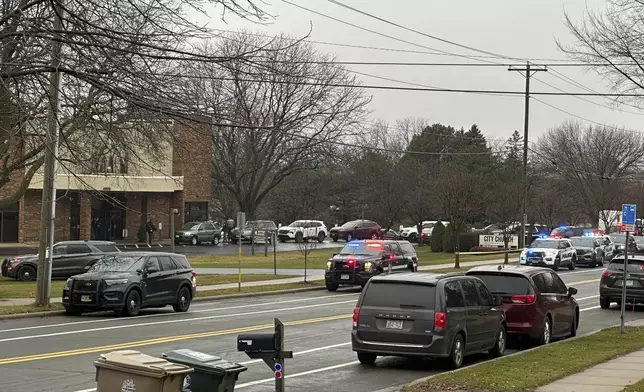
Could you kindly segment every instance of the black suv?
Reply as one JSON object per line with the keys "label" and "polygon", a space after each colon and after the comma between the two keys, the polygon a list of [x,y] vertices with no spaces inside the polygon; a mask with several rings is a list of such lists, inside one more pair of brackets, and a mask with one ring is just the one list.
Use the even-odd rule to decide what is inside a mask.
{"label": "black suv", "polygon": [[466,355],[483,352],[496,356],[504,355],[506,343],[506,324],[503,312],[494,307],[502,304],[502,297],[493,297],[485,285],[480,279],[459,274],[399,274],[374,277],[367,283],[357,303],[353,316],[353,329],[351,334],[352,348],[357,354],[359,361],[364,364],[373,364],[378,356],[426,357],[449,358],[450,365],[454,368],[460,367]]}
{"label": "black suv", "polygon": [[373,276],[384,273],[409,272],[416,272],[418,268],[418,261],[415,249],[408,241],[380,240],[364,240],[348,242],[339,253],[335,254],[327,263],[327,269],[325,273],[325,282],[327,290],[336,291],[340,285],[359,285],[364,287],[368,280]]}
{"label": "black suv", "polygon": [[185,256],[171,253],[149,252],[133,252],[104,256],[86,273],[68,278],[63,290],[62,302],[67,313],[73,315],[102,310],[114,310],[128,316],[136,316],[144,307],[163,307],[171,304],[176,312],[186,312],[196,292],[196,276]]}
{"label": "black suv", "polygon": [[606,258],[603,240],[599,237],[587,236],[582,237],[570,237],[569,239],[575,248],[577,257],[575,264],[578,265],[582,264],[593,268],[605,264]]}
{"label": "black suv", "polygon": [[[53,246],[52,267],[52,278],[65,278],[88,271],[94,263],[106,254],[119,253],[120,251],[114,242],[102,241],[66,241],[57,243]],[[1,270],[2,276],[23,281],[32,281],[36,279],[38,262],[38,255],[23,255],[25,256],[12,257],[8,258],[3,261]]]}
{"label": "black suv", "polygon": [[[606,309],[610,307],[611,302],[616,302],[621,305],[624,268],[624,255],[619,255],[614,258],[603,273],[599,284],[600,304],[601,308]],[[626,303],[640,303],[644,302],[644,256],[636,255],[632,256],[628,255],[626,290]]]}

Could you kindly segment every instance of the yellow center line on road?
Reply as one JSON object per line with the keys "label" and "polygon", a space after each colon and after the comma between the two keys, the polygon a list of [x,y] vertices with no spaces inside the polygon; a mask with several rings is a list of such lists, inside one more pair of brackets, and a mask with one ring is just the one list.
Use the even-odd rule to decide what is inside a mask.
{"label": "yellow center line on road", "polygon": [[[241,333],[273,328],[274,324],[265,324],[261,325],[251,326],[224,330],[167,337],[117,344],[79,349],[17,357],[0,359],[0,365],[11,364],[79,355],[101,352],[118,350],[151,345],[203,338]],[[316,323],[351,318],[353,314],[344,314],[332,316],[315,318],[285,322],[284,326],[292,326]]]}

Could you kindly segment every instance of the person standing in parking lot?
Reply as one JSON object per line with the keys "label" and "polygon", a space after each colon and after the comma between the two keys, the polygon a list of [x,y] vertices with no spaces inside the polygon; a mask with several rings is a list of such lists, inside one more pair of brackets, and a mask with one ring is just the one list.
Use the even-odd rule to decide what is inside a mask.
{"label": "person standing in parking lot", "polygon": [[235,226],[235,223],[233,219],[232,218],[228,218],[226,221],[225,227],[226,229],[228,242],[230,242],[230,239],[231,233]]}
{"label": "person standing in parking lot", "polygon": [[156,228],[154,224],[151,219],[147,222],[146,229],[146,231],[148,235],[148,245],[151,245],[153,234],[156,230]]}

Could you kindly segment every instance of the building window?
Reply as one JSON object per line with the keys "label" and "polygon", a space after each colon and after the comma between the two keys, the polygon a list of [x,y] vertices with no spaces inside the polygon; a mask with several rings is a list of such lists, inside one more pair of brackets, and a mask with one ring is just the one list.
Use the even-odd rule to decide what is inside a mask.
{"label": "building window", "polygon": [[208,221],[208,202],[186,202],[184,210],[184,222],[197,221]]}

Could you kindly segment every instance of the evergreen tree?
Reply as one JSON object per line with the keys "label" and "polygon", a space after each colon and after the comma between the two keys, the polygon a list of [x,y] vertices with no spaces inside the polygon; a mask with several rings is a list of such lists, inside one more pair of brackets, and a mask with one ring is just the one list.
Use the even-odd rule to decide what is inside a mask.
{"label": "evergreen tree", "polygon": [[442,252],[444,248],[443,249],[443,244],[445,232],[445,227],[440,220],[433,226],[431,237],[430,244],[432,252]]}

